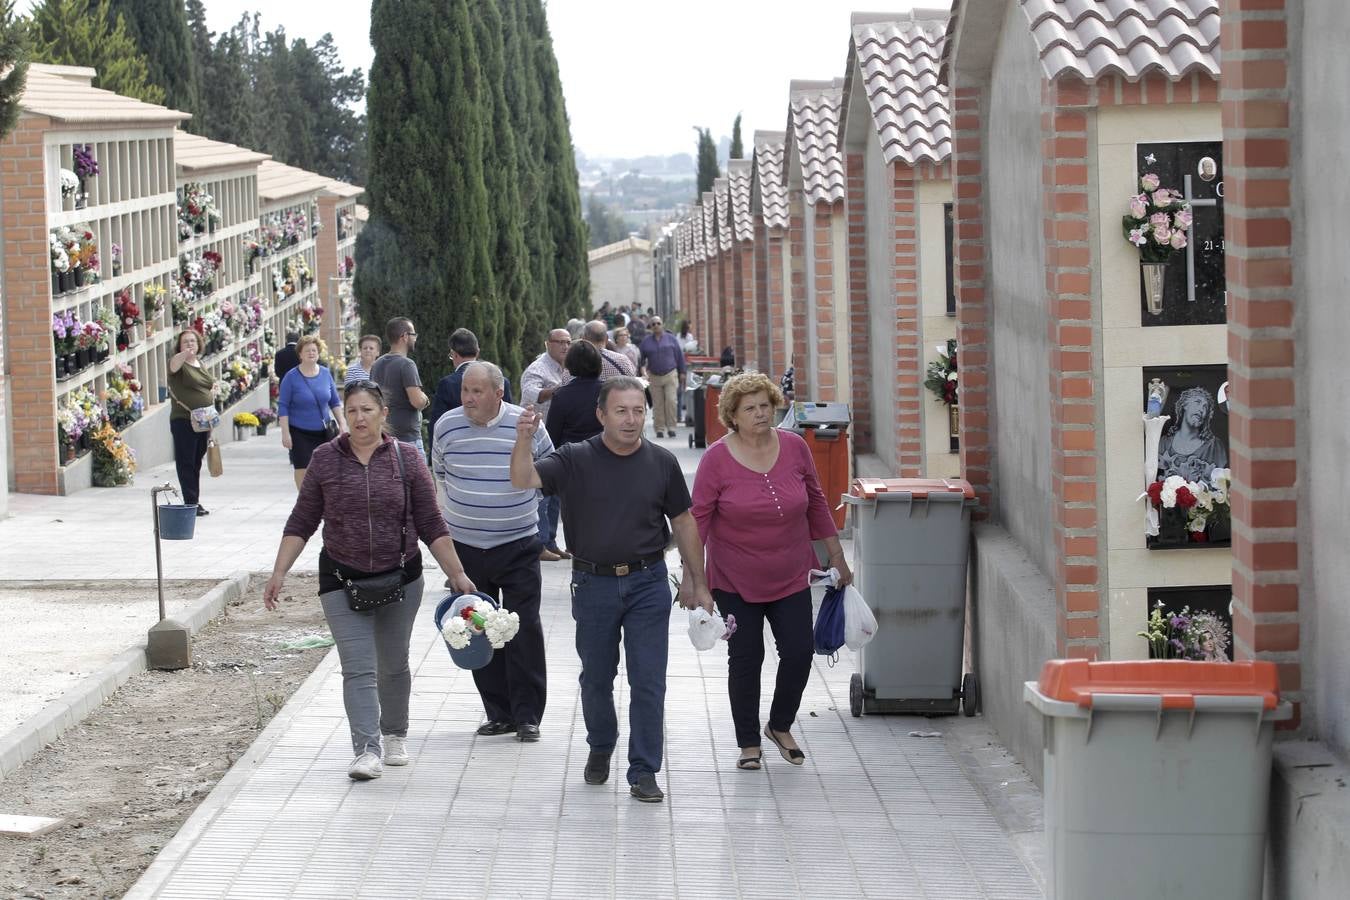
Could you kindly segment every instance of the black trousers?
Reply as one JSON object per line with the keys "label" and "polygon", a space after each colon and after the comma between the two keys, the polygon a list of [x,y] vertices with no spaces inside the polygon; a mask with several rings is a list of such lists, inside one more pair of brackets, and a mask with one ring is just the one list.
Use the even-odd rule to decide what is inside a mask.
{"label": "black trousers", "polygon": [[207,450],[210,432],[194,432],[188,419],[171,419],[170,424],[177,478],[179,482],[182,502],[188,505],[198,504],[199,498],[201,465]]}
{"label": "black trousers", "polygon": [[487,720],[539,725],[546,705],[546,657],[540,610],[542,584],[539,560],[542,545],[537,534],[497,547],[483,550],[455,541],[455,549],[468,574],[479,591],[499,601],[504,608],[519,615],[520,626],[518,634],[501,649],[495,651],[489,665],[473,671],[473,677],[483,702]]}
{"label": "black trousers", "polygon": [[738,747],[756,747],[761,745],[760,722],[761,673],[764,657],[764,621],[768,619],[776,644],[780,662],[767,726],[777,732],[788,731],[794,722],[810,675],[814,645],[810,589],[806,589],[784,598],[766,603],[748,603],[736,594],[719,590],[712,590],[720,614],[736,616],[737,629],[728,642],[728,691]]}

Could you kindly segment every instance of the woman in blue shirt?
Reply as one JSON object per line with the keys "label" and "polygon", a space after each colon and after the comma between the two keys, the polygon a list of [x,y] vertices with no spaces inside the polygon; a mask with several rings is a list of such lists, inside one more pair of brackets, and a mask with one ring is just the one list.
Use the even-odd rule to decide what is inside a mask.
{"label": "woman in blue shirt", "polygon": [[341,402],[330,369],[319,364],[319,358],[325,346],[317,335],[305,335],[296,345],[301,364],[285,374],[279,387],[278,414],[283,446],[289,450],[296,486],[300,487],[314,449],[329,439],[326,429],[328,421],[336,421],[338,433],[346,429]]}

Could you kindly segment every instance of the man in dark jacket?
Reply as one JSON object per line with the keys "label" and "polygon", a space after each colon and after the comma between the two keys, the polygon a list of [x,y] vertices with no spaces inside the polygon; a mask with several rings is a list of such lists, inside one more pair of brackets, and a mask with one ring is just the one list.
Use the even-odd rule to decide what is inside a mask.
{"label": "man in dark jacket", "polygon": [[286,345],[277,351],[274,356],[273,367],[278,381],[283,378],[287,372],[299,365],[300,361],[296,347],[300,336],[298,332],[290,331],[286,334]]}
{"label": "man in dark jacket", "polygon": [[[470,363],[477,360],[480,350],[477,336],[467,328],[458,328],[450,337],[450,358],[456,370],[442,378],[438,382],[429,417],[430,433],[434,435],[436,422],[444,413],[461,406],[461,386],[465,367]],[[503,392],[503,402],[512,403],[510,380],[504,376]]]}

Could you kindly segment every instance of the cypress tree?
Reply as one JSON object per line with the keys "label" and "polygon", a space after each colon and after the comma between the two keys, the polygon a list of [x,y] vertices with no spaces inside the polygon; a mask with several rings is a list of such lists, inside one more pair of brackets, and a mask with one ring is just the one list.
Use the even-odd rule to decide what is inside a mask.
{"label": "cypress tree", "polygon": [[449,368],[447,349],[450,332],[462,325],[484,336],[494,298],[488,198],[483,169],[484,131],[482,81],[468,0],[373,0],[371,34],[375,54],[369,86],[369,222],[357,240],[354,288],[366,328],[379,331],[392,316],[410,316],[420,335],[414,357],[424,382],[433,385]]}
{"label": "cypress tree", "polygon": [[108,0],[100,0],[95,5],[89,0],[46,0],[33,11],[27,26],[33,61],[55,64],[94,67],[97,71],[94,86],[150,103],[159,104],[165,101],[164,89],[150,81],[148,62],[128,33],[122,18],[110,12]]}
{"label": "cypress tree", "polygon": [[582,217],[578,176],[557,63],[553,49],[542,0],[527,0],[527,27],[534,44],[534,73],[542,89],[543,155],[545,187],[548,194],[550,228],[554,244],[556,284],[552,320],[560,325],[569,318],[587,315],[590,309],[587,228]]}
{"label": "cypress tree", "polygon": [[27,47],[22,23],[13,19],[13,0],[0,0],[0,74],[0,121],[0,139],[4,138],[16,124],[20,113],[19,102],[25,89],[28,64],[27,57]]}
{"label": "cypress tree", "polygon": [[147,60],[150,81],[164,89],[166,106],[196,115],[201,111],[197,70],[193,56],[191,38],[183,0],[110,0],[110,12],[122,15],[127,31]]}
{"label": "cypress tree", "polygon": [[729,155],[729,159],[743,159],[745,156],[741,128],[742,115],[738,113],[734,121],[733,126],[732,140]]}
{"label": "cypress tree", "polygon": [[505,49],[504,22],[497,0],[480,0],[474,21],[476,42],[482,66],[484,111],[483,155],[485,184],[489,199],[496,303],[485,312],[486,322],[484,356],[517,378],[521,372],[530,275],[522,221],[523,215],[518,182],[519,163],[511,112],[505,92]]}
{"label": "cypress tree", "polygon": [[717,146],[711,135],[710,129],[705,128],[701,129],[695,127],[698,133],[697,156],[697,195],[695,199],[696,203],[700,202],[703,194],[713,190],[714,181],[721,175],[717,159]]}

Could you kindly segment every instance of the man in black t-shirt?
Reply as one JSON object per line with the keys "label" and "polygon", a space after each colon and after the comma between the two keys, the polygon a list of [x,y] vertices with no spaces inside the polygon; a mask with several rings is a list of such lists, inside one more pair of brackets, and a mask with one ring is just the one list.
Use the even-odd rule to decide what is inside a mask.
{"label": "man in black t-shirt", "polygon": [[[536,462],[533,457],[533,437],[542,419],[530,408],[519,417],[510,468],[513,487],[538,488],[547,496],[560,495],[566,544],[573,553],[572,606],[578,652],[582,662],[581,695],[590,752],[583,776],[588,784],[603,784],[609,776],[611,754],[617,743],[618,725],[613,696],[621,632],[631,697],[627,780],[633,797],[644,802],[660,802],[664,796],[654,777],[661,767],[670,597],[664,555],[672,530],[685,567],[678,595],[683,607],[714,610],[704,573],[703,547],[690,510],[690,496],[677,460],[668,450],[642,439],[646,408],[642,383],[622,375],[602,383],[596,412],[603,427],[601,435],[562,447]],[[613,484],[626,485],[623,503],[613,502]]]}

